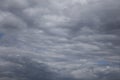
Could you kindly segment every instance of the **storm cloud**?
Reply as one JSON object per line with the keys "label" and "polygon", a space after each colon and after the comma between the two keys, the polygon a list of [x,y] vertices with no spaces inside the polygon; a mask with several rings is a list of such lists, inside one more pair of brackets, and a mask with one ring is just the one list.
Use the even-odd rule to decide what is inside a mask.
{"label": "storm cloud", "polygon": [[120,78],[120,26],[120,0],[106,0],[104,1],[98,0],[44,0],[0,0],[0,80],[10,80],[11,75],[16,80],[34,80],[32,79],[39,80],[41,79],[46,80],[86,80],[119,80]]}

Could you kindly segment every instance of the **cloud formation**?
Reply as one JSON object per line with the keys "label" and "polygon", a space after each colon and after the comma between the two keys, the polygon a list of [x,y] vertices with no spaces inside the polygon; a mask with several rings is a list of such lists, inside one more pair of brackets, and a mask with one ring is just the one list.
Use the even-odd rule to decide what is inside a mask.
{"label": "cloud formation", "polygon": [[[6,53],[8,54],[10,50],[14,51],[9,55],[15,56],[13,55],[19,55],[19,57],[24,57],[24,56],[29,58],[29,55],[31,55],[31,58],[35,61],[33,65],[36,69],[36,62],[39,66],[38,62],[45,64],[52,68],[56,71],[62,75],[58,78],[61,80],[63,75],[66,79],[68,78],[82,80],[107,80],[105,79],[114,80],[119,80],[120,68],[120,41],[119,34],[120,36],[120,15],[119,17],[120,11],[120,0],[107,0],[103,1],[99,0],[63,0],[65,1],[57,0],[11,0],[13,1],[7,0],[1,0],[0,5],[0,46],[1,44],[0,51],[0,56],[2,56],[3,54],[7,59],[7,55],[4,55]],[[12,63],[9,58],[7,62],[10,67]],[[25,63],[30,63],[32,61],[31,59]],[[1,62],[6,62],[6,60],[1,59]],[[19,70],[24,71],[21,67]],[[45,70],[50,71],[46,67]],[[23,66],[28,66],[25,64],[23,64]],[[12,56],[11,59],[15,59]],[[36,74],[42,74],[41,72]],[[33,78],[29,79],[30,80]],[[35,79],[38,80],[40,79]]]}

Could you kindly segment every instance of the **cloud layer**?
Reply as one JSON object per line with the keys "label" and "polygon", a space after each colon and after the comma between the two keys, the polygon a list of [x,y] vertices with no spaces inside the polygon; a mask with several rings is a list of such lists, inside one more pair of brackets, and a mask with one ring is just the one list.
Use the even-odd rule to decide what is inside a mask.
{"label": "cloud layer", "polygon": [[[60,75],[59,79],[62,80],[63,75],[66,79],[68,78],[82,80],[107,80],[105,79],[114,80],[119,80],[120,68],[120,37],[119,39],[120,31],[120,15],[119,17],[120,11],[120,0],[107,0],[103,1],[99,0],[63,0],[65,1],[57,0],[11,0],[13,1],[7,0],[1,0],[0,5],[0,46],[1,44],[0,51],[0,56],[4,55],[7,59],[7,54],[12,50],[10,55],[14,56],[17,55],[20,57],[24,57],[24,56],[29,58],[29,55],[31,55],[31,59],[26,63],[30,63],[34,59],[33,66],[36,67],[36,63],[42,63],[47,65],[53,69],[53,71],[49,71],[54,74],[56,71]],[[13,65],[10,63],[8,61],[13,62],[8,58],[7,64]],[[3,64],[5,60],[1,59],[1,61]],[[43,74],[44,78],[44,73],[36,73],[39,74]],[[24,69],[20,68],[21,72]],[[26,67],[28,65],[22,64]],[[48,71],[50,69],[44,69]],[[53,78],[50,80],[54,80]],[[13,58],[15,57],[10,57]],[[37,71],[32,71],[35,72]],[[29,79],[30,80],[33,78]],[[35,79],[38,80],[40,79]]]}

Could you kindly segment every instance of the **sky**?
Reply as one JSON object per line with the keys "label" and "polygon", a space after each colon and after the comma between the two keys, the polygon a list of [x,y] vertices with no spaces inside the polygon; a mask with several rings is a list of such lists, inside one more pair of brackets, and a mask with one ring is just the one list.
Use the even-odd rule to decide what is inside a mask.
{"label": "sky", "polygon": [[120,0],[63,0],[0,0],[0,80],[34,80],[32,79],[39,80],[96,80],[120,80]]}

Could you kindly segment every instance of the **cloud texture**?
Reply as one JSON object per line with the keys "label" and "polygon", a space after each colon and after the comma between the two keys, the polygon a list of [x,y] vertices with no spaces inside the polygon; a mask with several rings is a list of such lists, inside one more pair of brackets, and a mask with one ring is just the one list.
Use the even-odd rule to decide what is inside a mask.
{"label": "cloud texture", "polygon": [[[120,50],[120,22],[120,0],[107,0],[103,1],[99,0],[11,0],[0,0],[0,58],[1,56],[0,64],[1,62],[0,69],[2,72],[0,72],[0,78],[5,80],[9,80],[10,74],[6,75],[6,72],[12,72],[13,74],[18,74],[14,77],[20,80],[31,80],[36,77],[36,80],[45,78],[45,75],[51,78],[43,80],[60,80],[64,79],[64,80],[68,79],[75,80],[119,80],[120,78]],[[14,67],[19,66],[19,65],[24,67],[20,67],[17,70],[28,72],[27,71],[26,67],[30,68],[28,71],[35,72],[35,74],[27,74],[24,79],[21,76],[22,72],[21,73],[14,71]],[[25,63],[29,63],[23,65],[24,61],[20,59],[20,61],[17,61],[19,58],[24,58],[24,57],[29,58]],[[5,68],[8,68],[7,71],[2,70],[2,65],[6,66]],[[37,72],[37,70],[42,70],[39,68],[43,68],[44,72]],[[43,65],[49,66],[48,68],[40,67]],[[40,76],[40,73],[42,77],[37,78],[36,75]],[[56,78],[54,77],[56,73],[58,74]],[[4,71],[5,73],[5,79],[4,76]],[[48,74],[54,74],[52,75],[47,75]],[[31,63],[31,66],[28,65]],[[10,69],[7,67],[10,66]],[[17,56],[18,58],[14,58]],[[42,65],[39,63],[43,63]],[[13,61],[16,60],[17,62]]]}

